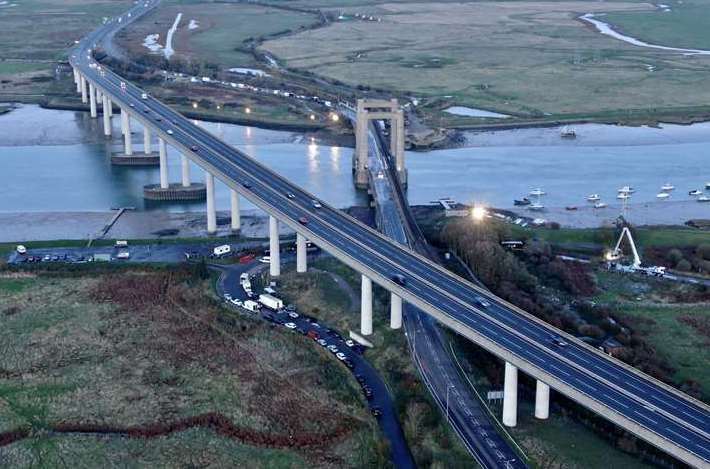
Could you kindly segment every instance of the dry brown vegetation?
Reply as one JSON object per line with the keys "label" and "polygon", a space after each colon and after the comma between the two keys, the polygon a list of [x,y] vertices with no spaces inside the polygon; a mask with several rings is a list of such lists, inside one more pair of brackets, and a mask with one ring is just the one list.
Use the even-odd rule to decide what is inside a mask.
{"label": "dry brown vegetation", "polygon": [[[206,449],[224,439],[235,442],[224,452],[207,458],[216,464],[235,450],[234,446],[272,449],[262,455],[295,466],[337,467],[363,464],[364,455],[380,436],[373,419],[364,410],[354,384],[349,382],[344,372],[303,339],[236,316],[229,318],[217,303],[203,293],[210,286],[182,271],[143,271],[68,278],[40,276],[32,281],[32,289],[25,288],[0,300],[0,310],[13,311],[0,316],[2,346],[0,368],[0,460],[27,461],[25,438],[31,447],[61,435],[85,435],[91,445],[98,433],[108,435],[110,439],[146,440],[143,453],[166,444],[164,438],[194,438]],[[66,457],[62,442],[49,457]],[[326,387],[323,373],[338,382],[338,386]],[[135,455],[125,461],[134,464],[141,459]],[[184,433],[199,428],[202,432]]]}

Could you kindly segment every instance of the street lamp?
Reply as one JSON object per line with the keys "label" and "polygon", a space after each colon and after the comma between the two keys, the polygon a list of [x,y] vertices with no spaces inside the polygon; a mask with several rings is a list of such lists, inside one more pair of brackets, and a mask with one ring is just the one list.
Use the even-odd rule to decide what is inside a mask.
{"label": "street lamp", "polygon": [[471,215],[475,222],[482,221],[485,217],[487,213],[487,212],[485,208],[481,206],[474,206],[471,211]]}
{"label": "street lamp", "polygon": [[250,107],[245,107],[244,111],[246,114],[250,114],[251,112],[251,111]]}

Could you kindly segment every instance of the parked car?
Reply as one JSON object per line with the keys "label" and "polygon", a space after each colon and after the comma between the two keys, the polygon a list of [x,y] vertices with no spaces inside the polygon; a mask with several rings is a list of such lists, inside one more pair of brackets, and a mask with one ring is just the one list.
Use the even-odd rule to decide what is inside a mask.
{"label": "parked car", "polygon": [[288,322],[283,325],[289,329],[296,329],[296,324],[292,322]]}

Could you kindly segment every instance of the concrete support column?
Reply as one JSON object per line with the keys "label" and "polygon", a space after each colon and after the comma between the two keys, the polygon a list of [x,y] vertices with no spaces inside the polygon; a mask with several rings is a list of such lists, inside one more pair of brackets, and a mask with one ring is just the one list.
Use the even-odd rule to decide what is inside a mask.
{"label": "concrete support column", "polygon": [[130,126],[130,116],[127,111],[123,109],[121,110],[122,122],[122,126],[124,134],[124,143],[125,149],[124,153],[129,156],[133,155],[132,142],[132,138]]}
{"label": "concrete support column", "polygon": [[503,417],[502,421],[505,426],[512,427],[516,426],[517,422],[517,375],[518,371],[516,367],[506,361],[505,366],[504,391],[503,412]]}
{"label": "concrete support column", "polygon": [[190,171],[189,160],[186,155],[182,154],[181,157],[182,182],[182,187],[190,187]]}
{"label": "concrete support column", "polygon": [[108,111],[109,101],[106,95],[102,95],[103,105],[103,116],[104,136],[110,137],[112,133],[111,120],[110,116]]}
{"label": "concrete support column", "polygon": [[547,419],[549,416],[549,409],[550,387],[546,384],[541,381],[537,380],[536,383],[536,388],[535,409],[534,416],[539,419]]}
{"label": "concrete support column", "polygon": [[397,171],[400,173],[404,172],[406,168],[405,165],[404,142],[405,137],[404,130],[404,114],[402,110],[397,110],[396,126],[397,130],[396,133],[397,137],[396,150],[394,156],[395,158]]}
{"label": "concrete support column", "polygon": [[80,89],[81,93],[82,103],[85,104],[88,102],[87,85],[85,77],[82,74],[80,77]]}
{"label": "concrete support column", "polygon": [[400,329],[402,326],[402,298],[395,294],[391,292],[391,302],[390,325],[391,329]]}
{"label": "concrete support column", "polygon": [[270,252],[270,277],[276,277],[280,275],[280,256],[279,233],[279,228],[278,221],[275,217],[271,216],[269,218],[269,230]]}
{"label": "concrete support column", "polygon": [[[108,113],[109,117],[112,117],[113,115],[113,104],[110,98],[107,97]],[[106,113],[106,110],[105,111]]]}
{"label": "concrete support column", "polygon": [[143,126],[144,136],[144,154],[149,155],[151,154],[151,133],[150,128],[146,125]]}
{"label": "concrete support column", "polygon": [[92,118],[96,118],[97,116],[96,97],[96,91],[93,84],[89,82],[89,92],[90,110],[90,114]]}
{"label": "concrete support column", "polygon": [[[169,186],[169,177],[168,173],[167,152],[166,143],[161,137],[158,140],[159,145],[160,185],[162,189],[167,189]],[[145,153],[148,154],[149,152]],[[208,209],[209,212],[209,206]]]}
{"label": "concrete support column", "polygon": [[297,232],[296,243],[297,267],[297,273],[305,273],[307,270],[307,240],[305,236]]}
{"label": "concrete support column", "polygon": [[[240,204],[239,195],[236,191],[232,189],[231,192],[231,227],[232,231],[239,231],[241,226],[240,211]],[[188,187],[189,185],[189,176],[188,178]],[[183,183],[184,186],[184,180]]]}
{"label": "concrete support column", "polygon": [[74,80],[76,85],[76,89],[77,93],[81,93],[81,77],[78,71],[79,70],[73,69],[74,71]]}
{"label": "concrete support column", "polygon": [[208,234],[213,234],[217,232],[215,197],[214,176],[209,171],[205,170],[206,203],[207,217],[207,230]]}
{"label": "concrete support column", "polygon": [[371,335],[373,332],[373,309],[372,284],[372,280],[362,274],[361,287],[361,335]]}

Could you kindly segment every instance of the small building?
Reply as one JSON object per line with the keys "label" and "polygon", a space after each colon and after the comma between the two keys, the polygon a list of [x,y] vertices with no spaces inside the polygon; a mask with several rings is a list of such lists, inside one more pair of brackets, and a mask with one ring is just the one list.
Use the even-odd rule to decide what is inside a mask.
{"label": "small building", "polygon": [[439,199],[438,202],[443,208],[445,213],[445,217],[464,217],[469,216],[470,212],[469,207],[463,204],[456,202],[451,199]]}
{"label": "small building", "polygon": [[612,337],[608,337],[602,344],[601,347],[604,352],[612,356],[616,356],[623,351],[624,347],[619,341]]}

